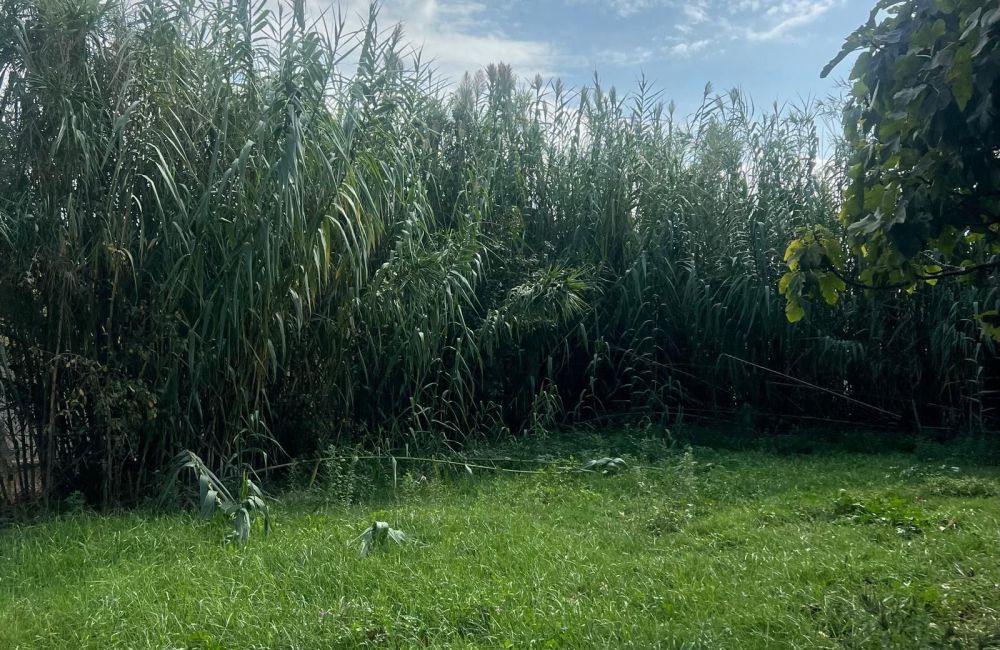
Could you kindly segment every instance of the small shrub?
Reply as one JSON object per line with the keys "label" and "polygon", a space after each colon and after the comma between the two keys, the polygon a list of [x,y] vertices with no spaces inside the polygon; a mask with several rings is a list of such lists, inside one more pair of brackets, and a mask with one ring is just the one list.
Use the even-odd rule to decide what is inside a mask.
{"label": "small shrub", "polygon": [[364,482],[359,474],[357,453],[357,449],[340,448],[335,445],[328,445],[324,452],[324,458],[321,462],[320,473],[317,484],[320,490],[329,495],[338,502],[348,505],[357,502],[362,495]]}
{"label": "small shrub", "polygon": [[403,475],[399,482],[399,492],[404,495],[413,495],[427,492],[432,484],[431,480],[424,474],[416,472],[412,470],[407,470]]}
{"label": "small shrub", "polygon": [[79,491],[74,491],[64,500],[65,512],[73,515],[82,513],[87,508],[87,501],[85,495]]}

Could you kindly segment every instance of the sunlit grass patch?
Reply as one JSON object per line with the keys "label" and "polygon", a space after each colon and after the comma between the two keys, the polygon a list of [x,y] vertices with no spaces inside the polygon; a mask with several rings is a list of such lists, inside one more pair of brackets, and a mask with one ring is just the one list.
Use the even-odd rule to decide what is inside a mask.
{"label": "sunlit grass patch", "polygon": [[[273,501],[274,533],[252,537],[246,547],[224,543],[225,528],[191,514],[78,514],[0,532],[0,648],[156,647],[206,648],[505,647],[715,647],[719,648],[992,647],[1000,624],[1000,514],[990,490],[1000,486],[994,469],[923,464],[907,456],[814,455],[784,457],[755,452],[669,451],[654,462],[613,447],[602,450],[607,457],[622,457],[627,465],[615,474],[571,471],[597,455],[567,455],[539,474],[437,472],[400,460],[398,470],[427,480],[397,483],[362,474],[350,479],[382,486],[355,504],[337,497],[338,482]],[[381,544],[378,552],[359,557],[357,536],[378,520],[419,540],[419,544]],[[901,534],[896,529],[912,519],[920,529]]]}

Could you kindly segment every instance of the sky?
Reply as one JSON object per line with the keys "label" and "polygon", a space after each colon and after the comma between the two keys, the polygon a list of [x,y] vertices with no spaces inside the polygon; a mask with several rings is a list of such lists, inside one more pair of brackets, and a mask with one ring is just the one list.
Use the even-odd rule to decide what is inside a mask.
{"label": "sky", "polygon": [[[381,0],[381,26],[402,22],[406,39],[434,61],[441,74],[456,79],[466,70],[476,70],[492,62],[509,63],[520,78],[531,79],[538,73],[547,79],[558,77],[571,86],[590,85],[596,71],[604,88],[615,86],[620,92],[634,89],[643,74],[666,100],[674,100],[682,111],[696,108],[708,81],[717,92],[738,86],[760,106],[824,97],[836,91],[836,80],[846,78],[850,68],[843,63],[826,81],[819,78],[821,69],[839,50],[846,36],[866,20],[874,0],[449,0]],[[343,12],[353,15],[366,12],[367,0],[310,0],[313,13],[338,4]]]}

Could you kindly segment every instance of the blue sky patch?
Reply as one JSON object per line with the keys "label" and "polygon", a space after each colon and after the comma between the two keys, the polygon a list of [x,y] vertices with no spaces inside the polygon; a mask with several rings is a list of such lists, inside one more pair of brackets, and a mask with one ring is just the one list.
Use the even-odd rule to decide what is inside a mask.
{"label": "blue sky patch", "polygon": [[[402,21],[408,40],[434,60],[441,73],[454,78],[494,61],[509,63],[522,78],[559,76],[569,85],[591,84],[595,70],[606,88],[613,85],[621,91],[635,89],[637,79],[643,74],[666,99],[674,99],[682,110],[692,110],[699,102],[707,81],[718,91],[738,86],[760,106],[806,98],[821,98],[836,90],[836,80],[847,76],[848,65],[838,68],[829,80],[820,80],[819,73],[825,63],[837,53],[845,37],[866,19],[873,3],[866,0],[514,0],[499,2],[466,0],[383,0],[381,14],[383,25]],[[351,16],[367,12],[367,0],[342,0],[341,9]],[[318,13],[334,4],[327,0],[311,0],[311,9]]]}

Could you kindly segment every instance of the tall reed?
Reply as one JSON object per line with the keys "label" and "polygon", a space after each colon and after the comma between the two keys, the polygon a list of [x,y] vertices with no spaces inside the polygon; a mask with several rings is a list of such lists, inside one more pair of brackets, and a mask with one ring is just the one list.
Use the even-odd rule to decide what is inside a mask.
{"label": "tall reed", "polygon": [[34,437],[47,495],[83,488],[106,503],[148,491],[155,471],[182,448],[197,450],[209,464],[303,452],[339,438],[389,444],[452,445],[470,436],[611,419],[725,418],[748,408],[762,424],[833,418],[863,425],[983,427],[996,423],[990,404],[997,360],[971,319],[985,292],[961,284],[912,295],[849,296],[841,308],[812,313],[804,324],[788,325],[776,288],[784,245],[800,225],[834,222],[842,184],[842,158],[820,152],[821,105],[756,108],[739,92],[707,96],[699,112],[683,119],[644,82],[626,96],[595,83],[577,91],[538,79],[524,83],[500,63],[443,88],[397,28],[381,29],[376,6],[357,32],[335,14],[312,24],[301,0],[274,7],[264,0],[4,0],[0,7],[0,333],[4,410]]}

